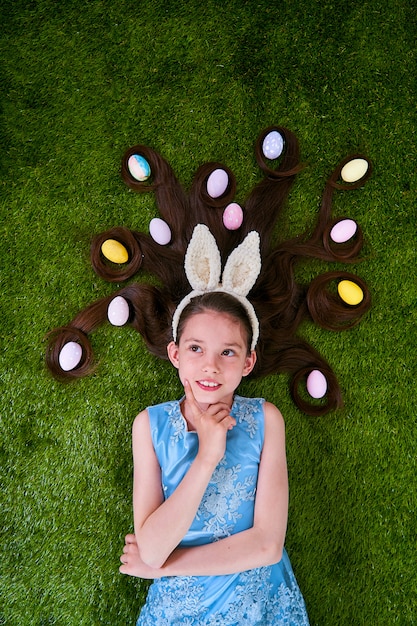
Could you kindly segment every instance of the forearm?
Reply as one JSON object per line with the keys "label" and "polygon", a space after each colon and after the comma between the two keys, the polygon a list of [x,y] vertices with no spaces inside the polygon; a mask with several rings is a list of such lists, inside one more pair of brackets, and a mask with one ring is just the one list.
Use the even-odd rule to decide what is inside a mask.
{"label": "forearm", "polygon": [[253,527],[247,530],[209,544],[187,548],[178,548],[174,550],[165,563],[158,571],[158,576],[185,576],[189,575],[198,576],[225,575],[239,572],[276,563],[281,559],[284,542],[284,537],[280,538],[276,534],[270,535],[260,528]]}
{"label": "forearm", "polygon": [[172,495],[159,506],[141,525],[137,523],[135,514],[135,531],[141,556],[144,562],[154,568],[158,568],[164,564],[171,553],[176,548],[191,526],[214,469],[211,465],[203,461],[197,456],[185,476]]}

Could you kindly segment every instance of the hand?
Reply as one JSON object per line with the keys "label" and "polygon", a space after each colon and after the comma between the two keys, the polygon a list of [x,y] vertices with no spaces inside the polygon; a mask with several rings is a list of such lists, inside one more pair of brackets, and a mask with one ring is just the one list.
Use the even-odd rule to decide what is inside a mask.
{"label": "hand", "polygon": [[154,579],[161,576],[161,571],[152,568],[144,563],[141,558],[135,535],[133,534],[128,534],[125,538],[125,544],[123,549],[123,553],[120,558],[122,565],[119,569],[120,573],[145,579]]}
{"label": "hand", "polygon": [[230,407],[225,403],[219,402],[208,406],[207,410],[203,411],[196,400],[189,382],[186,380],[184,384],[186,403],[199,439],[199,448],[198,457],[216,466],[224,456],[226,445],[226,440],[227,432],[233,428],[236,424],[235,420],[230,414]]}

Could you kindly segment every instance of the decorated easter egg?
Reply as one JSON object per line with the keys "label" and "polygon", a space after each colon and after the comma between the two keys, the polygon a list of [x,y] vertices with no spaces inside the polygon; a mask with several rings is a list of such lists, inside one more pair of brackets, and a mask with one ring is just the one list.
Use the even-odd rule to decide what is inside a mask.
{"label": "decorated easter egg", "polygon": [[359,180],[364,177],[368,169],[369,165],[365,159],[361,158],[357,158],[352,160],[345,164],[341,171],[341,178],[346,182],[355,182]]}
{"label": "decorated easter egg", "polygon": [[128,262],[128,252],[124,245],[119,242],[118,240],[109,239],[104,241],[101,247],[102,254],[110,261],[114,263],[120,264]]}
{"label": "decorated easter egg", "polygon": [[311,397],[317,399],[322,398],[326,394],[327,390],[327,381],[325,377],[321,371],[317,370],[312,370],[310,374],[308,375],[306,384],[307,390]]}
{"label": "decorated easter egg", "polygon": [[167,245],[171,240],[171,232],[170,228],[167,223],[163,220],[159,218],[153,218],[149,225],[149,230],[151,235],[155,242],[161,245]]}
{"label": "decorated easter egg", "polygon": [[150,166],[148,162],[144,157],[140,155],[134,154],[129,157],[128,162],[128,169],[133,178],[141,182],[146,181],[150,177],[151,173]]}
{"label": "decorated easter egg", "polygon": [[229,179],[228,175],[226,171],[222,169],[215,169],[210,175],[207,180],[207,192],[210,197],[215,198],[222,196],[225,192],[228,186]]}
{"label": "decorated easter egg", "polygon": [[274,130],[266,135],[263,141],[262,148],[263,153],[265,157],[272,160],[278,158],[282,153],[284,145],[284,140],[282,135],[278,131]]}
{"label": "decorated easter egg", "polygon": [[355,234],[357,230],[357,224],[354,220],[350,219],[341,220],[334,225],[330,232],[330,238],[336,243],[343,243],[347,241],[352,238]]}
{"label": "decorated easter egg", "polygon": [[345,302],[350,305],[358,305],[363,300],[364,296],[362,289],[355,282],[348,280],[342,280],[338,285],[338,292],[341,299]]}
{"label": "decorated easter egg", "polygon": [[129,305],[125,298],[121,296],[116,296],[109,304],[107,313],[109,322],[115,326],[123,326],[129,320],[130,312]]}
{"label": "decorated easter egg", "polygon": [[234,230],[238,229],[241,225],[243,221],[243,211],[239,204],[233,202],[228,205],[225,209],[223,215],[223,222],[225,227],[229,230]]}
{"label": "decorated easter egg", "polygon": [[82,356],[82,349],[79,343],[71,341],[64,345],[60,352],[59,357],[59,365],[63,371],[69,371],[75,369],[79,364],[81,360]]}

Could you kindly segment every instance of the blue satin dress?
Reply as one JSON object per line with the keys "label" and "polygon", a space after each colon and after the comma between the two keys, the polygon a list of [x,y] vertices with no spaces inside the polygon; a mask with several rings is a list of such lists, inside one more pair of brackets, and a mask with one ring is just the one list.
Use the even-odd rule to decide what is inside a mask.
{"label": "blue satin dress", "polygon": [[[147,599],[138,619],[137,626],[195,626],[199,625],[222,626],[258,626],[279,625],[308,626],[308,619],[303,598],[298,586],[286,550],[279,563],[230,575],[166,577],[154,581],[149,588]],[[214,472],[191,527],[181,543],[181,547],[190,547],[208,543],[247,529],[253,525],[256,486],[264,433],[263,399],[251,399],[235,396],[231,412],[238,424],[227,434],[226,453]],[[189,432],[180,408],[180,401],[173,401],[148,408],[153,444],[162,472],[163,489],[166,499],[174,491],[188,470],[198,451],[198,438],[196,432]]]}

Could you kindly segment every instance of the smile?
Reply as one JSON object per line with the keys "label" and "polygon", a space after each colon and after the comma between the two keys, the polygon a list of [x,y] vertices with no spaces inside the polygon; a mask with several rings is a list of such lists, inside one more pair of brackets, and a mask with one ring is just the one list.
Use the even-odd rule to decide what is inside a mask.
{"label": "smile", "polygon": [[213,381],[212,381],[200,380],[202,381],[197,381],[198,386],[203,389],[206,390],[214,390],[218,389],[221,385]]}

